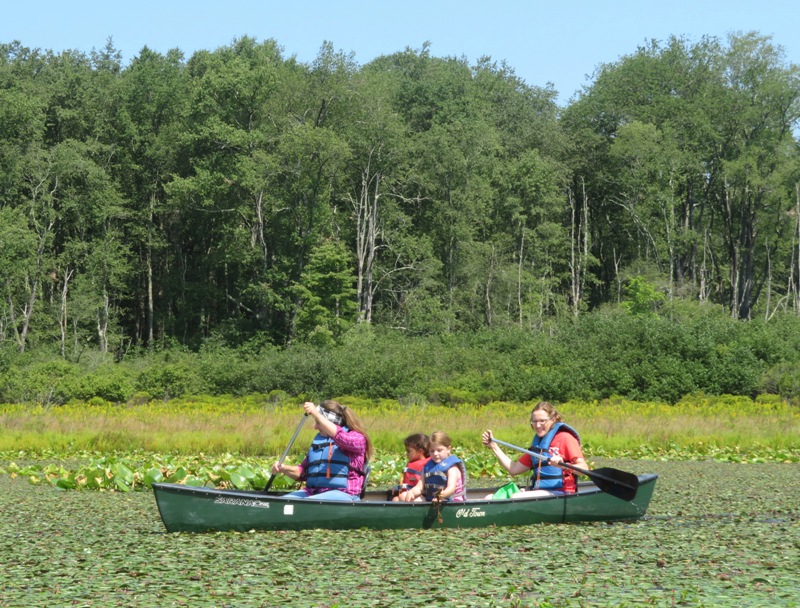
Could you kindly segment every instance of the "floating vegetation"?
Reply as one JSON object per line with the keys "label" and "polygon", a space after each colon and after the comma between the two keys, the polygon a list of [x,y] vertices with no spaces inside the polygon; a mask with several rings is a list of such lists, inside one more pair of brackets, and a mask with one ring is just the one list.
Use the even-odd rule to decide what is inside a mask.
{"label": "floating vegetation", "polygon": [[[151,492],[63,492],[50,485],[32,486],[23,479],[0,475],[0,606],[153,607],[157,606],[314,607],[421,606],[631,607],[636,605],[729,607],[758,606],[800,607],[796,589],[800,588],[800,464],[748,464],[708,461],[646,461],[616,460],[607,462],[622,469],[659,473],[659,484],[645,519],[632,523],[527,526],[477,530],[315,531],[268,533],[167,534],[164,530]],[[319,565],[337,564],[335,575]]]}

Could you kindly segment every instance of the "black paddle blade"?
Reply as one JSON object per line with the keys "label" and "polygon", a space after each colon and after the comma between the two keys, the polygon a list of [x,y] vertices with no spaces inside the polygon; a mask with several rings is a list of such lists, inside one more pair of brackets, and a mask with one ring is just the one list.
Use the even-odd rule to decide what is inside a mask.
{"label": "black paddle blade", "polygon": [[637,476],[631,473],[612,468],[599,468],[584,472],[590,477],[600,490],[625,501],[630,501],[635,498],[638,490],[639,480]]}

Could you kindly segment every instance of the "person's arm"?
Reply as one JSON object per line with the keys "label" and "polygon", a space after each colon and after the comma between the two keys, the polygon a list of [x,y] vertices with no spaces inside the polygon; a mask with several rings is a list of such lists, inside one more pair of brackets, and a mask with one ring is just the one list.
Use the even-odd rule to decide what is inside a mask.
{"label": "person's arm", "polygon": [[[561,466],[564,461],[571,465],[585,470],[589,470],[589,467],[584,458],[581,457],[572,459],[572,462],[565,461],[561,456],[555,455],[549,459],[549,463],[562,469],[566,467]],[[572,471],[574,474],[579,475],[578,471]]]}
{"label": "person's arm", "polygon": [[590,467],[583,457],[577,457],[579,458],[574,458],[571,464],[576,467],[586,470],[589,470]]}
{"label": "person's arm", "polygon": [[306,477],[307,457],[305,457],[300,465],[286,465],[288,464],[278,462],[273,465],[271,470],[273,474],[282,474],[296,481],[304,481]]}
{"label": "person's arm", "polygon": [[453,496],[456,492],[458,488],[458,484],[462,475],[460,468],[457,466],[452,466],[447,472],[447,482],[446,486],[442,491],[438,493],[434,500],[445,500]]}
{"label": "person's arm", "polygon": [[407,502],[411,502],[422,496],[423,488],[423,480],[424,479],[420,478],[417,483],[414,487],[406,491],[404,496],[402,497],[403,501]]}
{"label": "person's arm", "polygon": [[[572,435],[568,435],[565,439],[565,444],[563,448],[564,456],[558,455],[553,455],[550,459],[550,464],[558,467],[564,469],[561,465],[562,461],[588,471],[589,467],[585,460],[579,443]],[[578,474],[575,470],[571,472]]]}
{"label": "person's arm", "polygon": [[272,468],[272,474],[282,474],[294,480],[299,480],[301,477],[303,472],[300,466],[296,465],[290,465],[279,463],[275,463]]}
{"label": "person's arm", "polygon": [[491,449],[501,465],[510,475],[515,476],[530,470],[530,468],[519,461],[512,461],[503,451],[498,444],[493,441],[492,430],[488,430],[483,433],[482,438],[483,444]]}
{"label": "person's arm", "polygon": [[305,402],[303,406],[306,414],[312,417],[318,425],[321,433],[329,437],[334,437],[339,427],[324,416],[313,402]]}

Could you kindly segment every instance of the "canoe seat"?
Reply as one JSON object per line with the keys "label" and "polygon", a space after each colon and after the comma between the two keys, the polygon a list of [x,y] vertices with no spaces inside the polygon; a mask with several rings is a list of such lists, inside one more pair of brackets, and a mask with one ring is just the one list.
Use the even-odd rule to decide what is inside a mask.
{"label": "canoe seat", "polygon": [[364,475],[361,492],[360,493],[359,498],[363,500],[365,493],[367,490],[368,481],[370,476],[371,470],[371,465],[367,462],[364,468]]}

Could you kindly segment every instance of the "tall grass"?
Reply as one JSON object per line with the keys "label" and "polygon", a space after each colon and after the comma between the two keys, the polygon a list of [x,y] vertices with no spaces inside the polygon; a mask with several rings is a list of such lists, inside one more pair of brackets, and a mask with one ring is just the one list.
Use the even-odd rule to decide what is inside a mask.
{"label": "tall grass", "polygon": [[[259,455],[271,456],[282,453],[303,416],[299,403],[286,401],[277,404],[256,396],[247,398],[203,397],[165,402],[119,405],[101,402],[73,403],[57,407],[0,405],[0,451],[69,452],[91,451],[106,452],[141,450],[154,452]],[[615,399],[590,402],[568,402],[558,406],[565,420],[580,432],[587,455],[631,453],[648,454],[685,449],[698,453],[724,447],[756,452],[761,446],[800,452],[800,410],[775,399],[752,400],[745,397],[708,398],[701,396],[671,405]],[[402,438],[413,432],[448,431],[458,449],[481,450],[480,434],[490,428],[498,438],[519,445],[528,445],[532,435],[528,422],[532,404],[494,402],[487,405],[402,405],[395,401],[369,401],[343,398],[339,399],[360,415],[378,452],[403,454]],[[292,452],[301,455],[314,435],[313,424],[305,423]]]}

